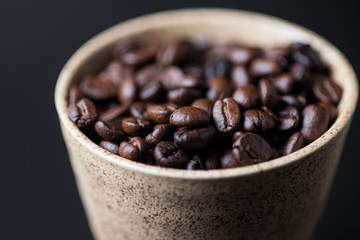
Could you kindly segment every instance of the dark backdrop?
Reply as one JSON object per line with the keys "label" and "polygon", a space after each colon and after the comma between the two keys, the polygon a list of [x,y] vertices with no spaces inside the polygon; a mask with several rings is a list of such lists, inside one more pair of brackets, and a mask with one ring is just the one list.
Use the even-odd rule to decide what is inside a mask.
{"label": "dark backdrop", "polygon": [[[0,148],[0,239],[69,239],[92,239],[77,192],[73,175],[59,127],[53,99],[54,88],[57,77],[62,67],[75,50],[91,37],[103,30],[121,21],[144,14],[169,9],[192,7],[221,7],[245,9],[266,13],[292,21],[313,30],[328,39],[344,53],[359,73],[360,57],[360,19],[355,0],[352,4],[345,1],[276,1],[217,1],[213,0],[201,1],[137,1],[84,1],[64,0],[58,1],[44,0],[40,1],[18,0],[8,1],[0,0],[0,95],[1,99]],[[351,128],[326,209],[317,229],[316,239],[360,239],[358,226],[360,213],[359,179],[360,159],[354,152],[360,147],[358,139],[360,115],[358,111]]]}

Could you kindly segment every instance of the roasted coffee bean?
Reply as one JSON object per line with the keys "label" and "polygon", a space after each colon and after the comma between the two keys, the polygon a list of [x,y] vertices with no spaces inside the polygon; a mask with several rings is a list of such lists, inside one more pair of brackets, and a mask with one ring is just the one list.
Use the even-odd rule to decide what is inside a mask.
{"label": "roasted coffee bean", "polygon": [[240,121],[241,114],[240,109],[238,105],[233,98],[224,98],[226,99],[216,101],[213,108],[213,117],[215,124],[215,125],[220,132],[225,133],[231,133],[235,132],[239,125]]}
{"label": "roasted coffee bean", "polygon": [[240,150],[236,148],[234,149],[225,151],[221,157],[220,156],[220,161],[221,167],[225,169],[230,168],[243,167],[241,166],[251,165],[253,162],[251,158],[245,153],[240,151]]}
{"label": "roasted coffee bean", "polygon": [[340,100],[342,96],[342,90],[340,86],[332,80],[328,78],[324,78],[316,82],[313,86],[313,92],[316,97],[321,101],[328,103],[330,103],[337,104]]}
{"label": "roasted coffee bean", "polygon": [[170,142],[163,141],[156,145],[155,149],[154,150],[154,157],[158,165],[162,167],[180,168],[184,168],[188,162],[189,161],[189,157],[184,151],[177,148],[174,143]]}
{"label": "roasted coffee bean", "polygon": [[222,98],[230,97],[232,89],[230,84],[229,83],[225,78],[219,77],[215,77],[208,80],[208,90],[206,94],[207,99],[208,99],[213,102],[214,102],[219,99],[224,99]]}
{"label": "roasted coffee bean", "polygon": [[293,95],[284,95],[282,96],[281,97],[281,102],[285,103],[286,105],[295,107],[299,109],[301,109],[305,107],[307,103],[307,99],[300,95],[297,96]]}
{"label": "roasted coffee bean", "polygon": [[195,107],[201,109],[205,111],[209,114],[210,117],[212,114],[213,103],[209,100],[205,98],[200,98],[196,100],[190,105],[193,107]]}
{"label": "roasted coffee bean", "polygon": [[155,125],[154,128],[153,132],[147,135],[145,141],[149,144],[154,146],[160,142],[165,141],[172,141],[173,139],[173,134],[175,130],[175,128],[173,125],[169,124],[157,124],[159,125]]}
{"label": "roasted coffee bean", "polygon": [[209,146],[213,141],[215,137],[216,131],[214,127],[207,127],[203,128],[191,129],[185,128],[179,129],[174,135],[174,142],[175,144],[178,148],[190,151],[198,151],[203,149]]}
{"label": "roasted coffee bean", "polygon": [[104,70],[99,73],[99,77],[107,79],[111,81],[114,84],[117,88],[122,81],[125,78],[132,75],[134,71],[133,67],[124,65],[119,61],[116,59],[112,61],[111,61]]}
{"label": "roasted coffee bean", "polygon": [[178,83],[178,87],[192,88],[201,87],[203,86],[203,82],[201,81],[199,77],[192,75],[185,75],[183,79],[179,82]]}
{"label": "roasted coffee bean", "polygon": [[130,76],[125,79],[119,84],[118,93],[118,98],[119,102],[126,105],[131,103],[135,100],[137,93],[137,89],[134,78],[133,76]]}
{"label": "roasted coffee bean", "polygon": [[241,131],[238,131],[236,132],[232,135],[232,140],[234,143],[237,139],[238,138],[245,133]]}
{"label": "roasted coffee bean", "polygon": [[137,43],[134,40],[130,39],[122,39],[115,44],[113,54],[115,58],[121,59],[122,55],[136,48],[137,47]]}
{"label": "roasted coffee bean", "polygon": [[287,155],[296,151],[300,149],[304,146],[304,140],[303,135],[299,132],[297,132],[290,136],[290,137],[286,143],[283,151],[283,155]]}
{"label": "roasted coffee bean", "polygon": [[168,44],[158,52],[157,57],[157,62],[160,64],[164,66],[175,65],[179,64],[183,62],[190,57],[194,49],[188,42],[176,41],[177,42],[172,42]]}
{"label": "roasted coffee bean", "polygon": [[270,115],[265,112],[260,110],[252,109],[253,110],[248,110],[244,112],[243,130],[253,132],[258,131],[267,131],[271,129],[275,126],[275,122],[274,120]]}
{"label": "roasted coffee bean", "polygon": [[187,170],[191,170],[204,169],[204,167],[201,161],[199,156],[196,153],[193,158],[189,161],[186,168]]}
{"label": "roasted coffee bean", "polygon": [[159,78],[164,87],[168,90],[171,90],[179,87],[180,86],[180,82],[184,79],[184,74],[182,70],[178,67],[174,66],[170,66],[166,68],[165,68],[161,74],[160,73]]}
{"label": "roasted coffee bean", "polygon": [[76,103],[80,101],[83,96],[80,91],[79,87],[77,86],[72,86],[69,91],[69,96],[68,100],[69,99],[68,103],[70,103],[67,105],[76,105]]}
{"label": "roasted coffee bean", "polygon": [[291,53],[291,55],[294,60],[295,61],[315,70],[323,70],[325,67],[318,54],[311,46],[307,44],[298,43],[294,43],[290,45]]}
{"label": "roasted coffee bean", "polygon": [[287,131],[287,132],[296,130],[300,124],[301,119],[300,118],[300,113],[295,107],[289,106],[287,107],[286,107],[277,112],[278,120],[279,118],[279,123],[277,126],[280,131]]}
{"label": "roasted coffee bean", "polygon": [[205,70],[204,75],[205,73],[205,79],[210,79],[214,77],[223,77],[228,78],[230,73],[231,67],[231,63],[225,58],[219,58],[208,62],[205,66]]}
{"label": "roasted coffee bean", "polygon": [[230,48],[229,49],[227,53],[227,57],[232,63],[237,64],[245,64],[249,62],[250,60],[254,58],[254,57],[258,52],[257,50],[252,48],[246,47],[235,46]]}
{"label": "roasted coffee bean", "polygon": [[265,50],[264,55],[266,58],[274,60],[279,66],[283,69],[287,68],[289,63],[288,59],[287,59],[290,53],[289,48],[287,47],[275,47],[267,50]]}
{"label": "roasted coffee bean", "polygon": [[278,74],[281,70],[279,66],[276,62],[276,61],[266,58],[256,58],[258,59],[254,59],[250,64],[249,71],[250,75],[254,77],[273,76]]}
{"label": "roasted coffee bean", "polygon": [[119,155],[122,157],[132,160],[136,161],[140,161],[145,160],[144,156],[147,152],[147,145],[146,143],[142,138],[138,137],[134,137],[129,141],[124,141],[120,144],[119,149]]}
{"label": "roasted coffee bean", "polygon": [[233,86],[233,87],[238,88],[236,87],[241,87],[252,83],[251,78],[245,66],[240,64],[236,64],[232,69],[231,74],[231,82]]}
{"label": "roasted coffee bean", "polygon": [[122,55],[120,59],[124,64],[129,65],[140,65],[150,61],[154,59],[157,53],[158,47],[156,46],[148,46],[146,47],[138,48],[130,51]]}
{"label": "roasted coffee bean", "polygon": [[124,117],[128,115],[129,111],[129,106],[127,105],[120,105],[110,108],[99,115],[99,120],[102,121],[106,121],[110,122],[119,120],[122,117]]}
{"label": "roasted coffee bean", "polygon": [[114,154],[119,155],[119,144],[114,143],[109,141],[104,140],[99,143],[100,147],[101,147],[106,150]]}
{"label": "roasted coffee bean", "polygon": [[266,107],[273,108],[277,107],[280,101],[280,97],[277,93],[276,89],[275,88],[269,79],[265,78],[262,78],[259,83],[259,90],[260,98],[262,102],[262,104],[266,106]]}
{"label": "roasted coffee bean", "polygon": [[262,112],[263,111],[269,115],[275,122],[276,123],[280,122],[279,121],[279,118],[278,117],[275,113],[275,112],[268,108],[269,107],[263,106],[261,108]]}
{"label": "roasted coffee bean", "polygon": [[203,168],[209,170],[213,169],[217,169],[219,164],[218,157],[218,149],[211,147],[211,149],[205,149],[201,154],[201,161],[203,165]]}
{"label": "roasted coffee bean", "polygon": [[113,142],[118,143],[121,141],[126,139],[126,137],[121,127],[114,124],[110,122],[101,121],[97,121],[95,124],[95,129],[97,133],[102,139]]}
{"label": "roasted coffee bean", "polygon": [[131,136],[143,136],[147,134],[149,130],[151,125],[149,121],[148,121],[133,117],[127,117],[122,120],[122,128],[124,132]]}
{"label": "roasted coffee bean", "polygon": [[295,81],[292,75],[288,73],[284,73],[275,77],[273,82],[274,84],[274,86],[280,93],[285,94],[289,94],[292,92],[295,82]]}
{"label": "roasted coffee bean", "polygon": [[147,114],[147,104],[143,102],[136,102],[132,104],[131,104],[130,108],[130,112],[132,116],[136,118],[145,120],[149,120],[149,118]]}
{"label": "roasted coffee bean", "polygon": [[68,110],[68,115],[71,121],[72,121],[80,128],[84,128],[90,126],[96,121],[97,117],[97,113],[96,108],[93,102],[87,98],[83,98],[75,104],[73,104],[69,105]]}
{"label": "roasted coffee bean", "polygon": [[290,68],[290,72],[292,75],[294,79],[294,80],[299,81],[303,81],[306,77],[307,79],[308,73],[308,68],[304,65],[298,62],[296,62],[292,64]]}
{"label": "roasted coffee bean", "polygon": [[85,77],[81,82],[79,86],[82,94],[95,100],[104,100],[116,97],[117,93],[117,90],[115,86],[110,80],[102,78],[94,77]]}
{"label": "roasted coffee bean", "polygon": [[252,158],[254,162],[260,162],[269,160],[271,158],[273,151],[271,146],[259,135],[252,133],[246,133],[241,136],[234,142],[233,147],[234,148],[238,148],[241,152],[245,153],[250,157]]}
{"label": "roasted coffee bean", "polygon": [[147,65],[149,66],[145,66],[135,73],[135,81],[138,87],[141,88],[153,80],[159,78],[159,77],[163,72],[163,68],[156,65]]}
{"label": "roasted coffee bean", "polygon": [[170,117],[170,123],[178,127],[198,127],[205,126],[209,123],[210,119],[210,117],[207,112],[201,109],[194,107],[181,107],[173,112]]}
{"label": "roasted coffee bean", "polygon": [[150,101],[155,101],[160,100],[164,98],[166,93],[165,90],[165,89],[160,81],[151,81],[142,88],[139,93],[139,97],[141,100],[149,102]]}
{"label": "roasted coffee bean", "polygon": [[253,85],[249,84],[250,85],[247,85],[237,88],[233,94],[232,97],[239,105],[241,108],[248,109],[256,108],[259,104],[260,97],[259,96],[259,92],[257,88]]}
{"label": "roasted coffee bean", "polygon": [[203,75],[203,70],[201,65],[195,64],[190,64],[192,65],[188,65],[183,68],[184,74],[187,75],[192,76],[198,79],[200,79]]}
{"label": "roasted coffee bean", "polygon": [[168,104],[149,104],[147,108],[147,114],[150,120],[155,123],[168,123],[169,121],[170,116],[178,107],[175,105],[170,103]]}
{"label": "roasted coffee bean", "polygon": [[305,143],[307,144],[312,142],[321,136],[328,129],[329,119],[329,112],[323,107],[319,105],[311,104],[304,108],[304,109],[302,113],[302,127],[300,131],[302,134],[304,138]]}
{"label": "roasted coffee bean", "polygon": [[329,113],[330,121],[331,123],[335,121],[337,116],[337,109],[333,104],[329,103],[322,102],[318,102],[317,104],[325,108]]}
{"label": "roasted coffee bean", "polygon": [[178,88],[173,90],[172,90],[167,93],[167,97],[168,101],[177,105],[182,106],[190,105],[195,99],[202,97],[202,93],[201,90],[194,88]]}

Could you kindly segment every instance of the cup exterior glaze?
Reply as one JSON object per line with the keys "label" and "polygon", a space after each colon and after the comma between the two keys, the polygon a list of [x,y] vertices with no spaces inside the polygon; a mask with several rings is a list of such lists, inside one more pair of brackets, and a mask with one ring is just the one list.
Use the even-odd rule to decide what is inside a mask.
{"label": "cup exterior glaze", "polygon": [[[216,239],[290,239],[309,239],[323,208],[334,175],[357,102],[358,88],[356,77],[349,63],[336,48],[314,33],[288,22],[260,14],[242,11],[218,9],[188,9],[155,14],[131,20],[116,26],[95,37],[83,46],[69,61],[60,75],[56,89],[55,99],[61,127],[79,190],[93,235],[99,240],[132,239],[175,239],[188,240],[203,239],[209,240]],[[211,37],[211,41],[234,41],[250,45],[264,47],[287,44],[293,41],[301,41],[310,43],[319,51],[323,59],[330,65],[334,78],[344,89],[343,98],[339,105],[339,117],[330,129],[320,138],[306,147],[290,155],[271,161],[251,166],[235,169],[204,171],[192,171],[158,168],[127,160],[109,153],[90,141],[67,117],[66,111],[67,93],[70,86],[86,73],[96,73],[110,57],[111,48],[117,40],[129,37],[135,37],[144,42],[162,42],[182,38],[193,38],[196,33]]]}

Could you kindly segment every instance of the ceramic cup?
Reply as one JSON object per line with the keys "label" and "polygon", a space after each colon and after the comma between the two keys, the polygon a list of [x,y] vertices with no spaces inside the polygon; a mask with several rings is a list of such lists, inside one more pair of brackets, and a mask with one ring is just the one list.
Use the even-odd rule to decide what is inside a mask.
{"label": "ceramic cup", "polygon": [[[309,239],[323,208],[338,162],[357,102],[358,88],[356,77],[349,63],[337,49],[323,38],[308,30],[283,20],[261,14],[243,11],[219,9],[188,9],[153,14],[127,21],[115,26],[96,36],[79,49],[71,58],[61,72],[56,87],[55,100],[62,130],[79,190],[93,235],[99,240],[130,239],[158,239],[162,240],[177,239],[185,240],[206,239],[268,239]],[[335,80],[343,89],[343,97],[339,105],[339,117],[327,132],[308,146],[290,155],[256,165],[232,169],[204,171],[191,171],[161,168],[142,164],[116,156],[104,150],[90,140],[67,118],[67,99],[69,87],[85,74],[97,73],[111,57],[111,49],[119,39],[134,37],[144,42],[166,42],[173,39],[193,38],[197,35],[209,36],[214,42],[223,41],[232,41],[258,47],[282,46],[294,41],[308,42],[320,52],[321,57],[331,68]]]}

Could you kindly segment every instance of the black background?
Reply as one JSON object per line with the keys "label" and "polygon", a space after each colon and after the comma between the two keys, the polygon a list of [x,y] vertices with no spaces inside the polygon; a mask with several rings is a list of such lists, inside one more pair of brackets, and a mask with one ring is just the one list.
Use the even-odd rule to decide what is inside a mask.
{"label": "black background", "polygon": [[[212,0],[202,1],[121,1],[56,1],[46,0],[38,1],[20,0],[8,1],[0,0],[0,87],[1,91],[0,146],[0,239],[92,239],[76,188],[73,175],[60,131],[53,100],[54,88],[58,74],[69,57],[87,40],[99,32],[121,21],[144,14],[163,10],[190,7],[220,7],[246,9],[274,15],[302,25],[322,35],[340,49],[348,58],[359,75],[360,55],[360,18],[355,1],[288,1],[216,1]],[[360,213],[359,179],[360,159],[354,152],[360,147],[358,139],[360,115],[357,110],[326,208],[316,232],[316,239],[360,239],[358,226]]]}

